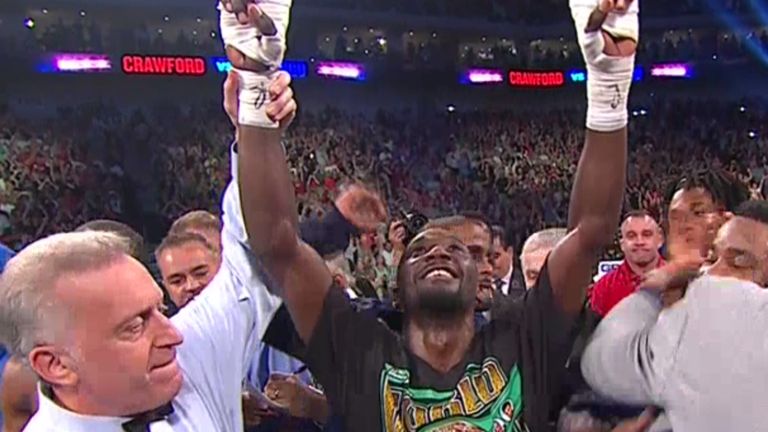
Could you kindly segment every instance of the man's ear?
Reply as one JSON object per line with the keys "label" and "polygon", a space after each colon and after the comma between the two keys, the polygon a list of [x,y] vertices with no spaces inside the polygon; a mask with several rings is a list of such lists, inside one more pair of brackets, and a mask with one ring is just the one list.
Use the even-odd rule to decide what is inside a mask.
{"label": "man's ear", "polygon": [[59,351],[52,346],[48,345],[43,345],[33,349],[28,356],[29,363],[31,368],[44,382],[57,386],[69,387],[73,386],[77,383],[78,379],[77,373],[72,367],[73,362],[69,356]]}

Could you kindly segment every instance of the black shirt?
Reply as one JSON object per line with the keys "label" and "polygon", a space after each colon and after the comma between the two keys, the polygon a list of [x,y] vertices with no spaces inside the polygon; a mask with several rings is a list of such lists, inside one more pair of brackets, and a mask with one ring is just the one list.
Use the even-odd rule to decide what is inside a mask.
{"label": "black shirt", "polygon": [[477,332],[463,361],[445,375],[436,371],[428,364],[408,351],[404,340],[374,318],[354,311],[341,290],[331,288],[325,300],[322,313],[306,353],[306,360],[314,376],[323,387],[335,414],[342,417],[347,431],[502,431],[506,432],[530,430],[536,432],[545,430],[552,397],[557,391],[570,348],[571,322],[554,302],[546,265],[537,285],[520,300],[506,300],[495,306],[492,321]]}

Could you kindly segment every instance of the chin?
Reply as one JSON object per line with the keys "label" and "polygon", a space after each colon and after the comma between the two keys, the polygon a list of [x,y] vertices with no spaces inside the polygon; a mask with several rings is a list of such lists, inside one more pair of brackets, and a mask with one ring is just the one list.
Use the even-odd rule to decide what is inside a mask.
{"label": "chin", "polygon": [[152,370],[149,375],[150,385],[156,389],[156,392],[168,396],[168,400],[172,399],[180,392],[183,382],[183,375],[177,361],[173,361],[173,362],[165,366]]}
{"label": "chin", "polygon": [[438,281],[432,282],[424,281],[417,288],[418,291],[424,293],[428,292],[431,293],[440,292],[448,294],[455,293],[460,291],[461,285],[459,281]]}

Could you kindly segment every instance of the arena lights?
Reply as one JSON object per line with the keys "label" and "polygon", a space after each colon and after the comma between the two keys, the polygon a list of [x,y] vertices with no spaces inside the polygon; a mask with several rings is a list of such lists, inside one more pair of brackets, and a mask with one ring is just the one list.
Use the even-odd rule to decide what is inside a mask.
{"label": "arena lights", "polygon": [[78,73],[101,72],[107,72],[112,70],[112,64],[110,58],[105,55],[83,54],[55,54],[47,59],[43,60],[38,67],[39,71],[45,73]]}
{"label": "arena lights", "polygon": [[522,87],[560,87],[564,85],[565,81],[565,77],[563,71],[519,71],[513,70],[509,72],[509,82],[511,86]]}
{"label": "arena lights", "polygon": [[[572,69],[566,74],[570,82],[575,83],[582,83],[586,82],[587,78],[587,73],[585,69]],[[644,76],[644,70],[641,66],[637,66],[634,71],[633,77],[633,81],[637,82],[642,80]]]}
{"label": "arena lights", "polygon": [[650,72],[651,76],[655,77],[672,78],[691,78],[692,74],[692,66],[685,64],[661,64],[659,65],[655,65],[651,67]]}
{"label": "arena lights", "polygon": [[365,70],[363,65],[355,63],[322,62],[321,62],[316,65],[316,73],[321,76],[328,77],[332,77],[352,80],[363,81],[365,80]]}
{"label": "arena lights", "polygon": [[190,76],[202,76],[206,74],[207,70],[207,65],[204,58],[195,56],[159,56],[137,55],[124,55],[121,61],[123,73],[131,75]]}
{"label": "arena lights", "polygon": [[[308,75],[308,63],[304,61],[286,60],[283,63],[282,69],[290,74],[293,79],[305,79]],[[228,73],[233,67],[226,57],[212,57],[211,60],[215,71],[219,73]]]}
{"label": "arena lights", "polygon": [[504,74],[501,70],[485,69],[471,69],[462,75],[460,82],[463,84],[496,84],[504,82]]}

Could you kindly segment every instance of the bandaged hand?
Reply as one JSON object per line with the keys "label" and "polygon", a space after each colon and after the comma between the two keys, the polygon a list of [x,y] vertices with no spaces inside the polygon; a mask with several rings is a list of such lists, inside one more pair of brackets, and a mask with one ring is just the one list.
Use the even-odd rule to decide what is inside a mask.
{"label": "bandaged hand", "polygon": [[290,19],[291,0],[223,0],[219,5],[221,35],[230,61],[239,75],[239,97],[238,122],[242,125],[272,128],[276,128],[280,125],[266,116],[266,106],[269,99],[267,89],[275,74],[281,67],[286,48],[286,36]]}
{"label": "bandaged hand", "polygon": [[570,0],[570,6],[579,44],[587,67],[587,93],[588,97],[587,128],[598,132],[611,132],[622,129],[628,122],[627,104],[634,71],[636,47],[639,39],[639,0]]}

